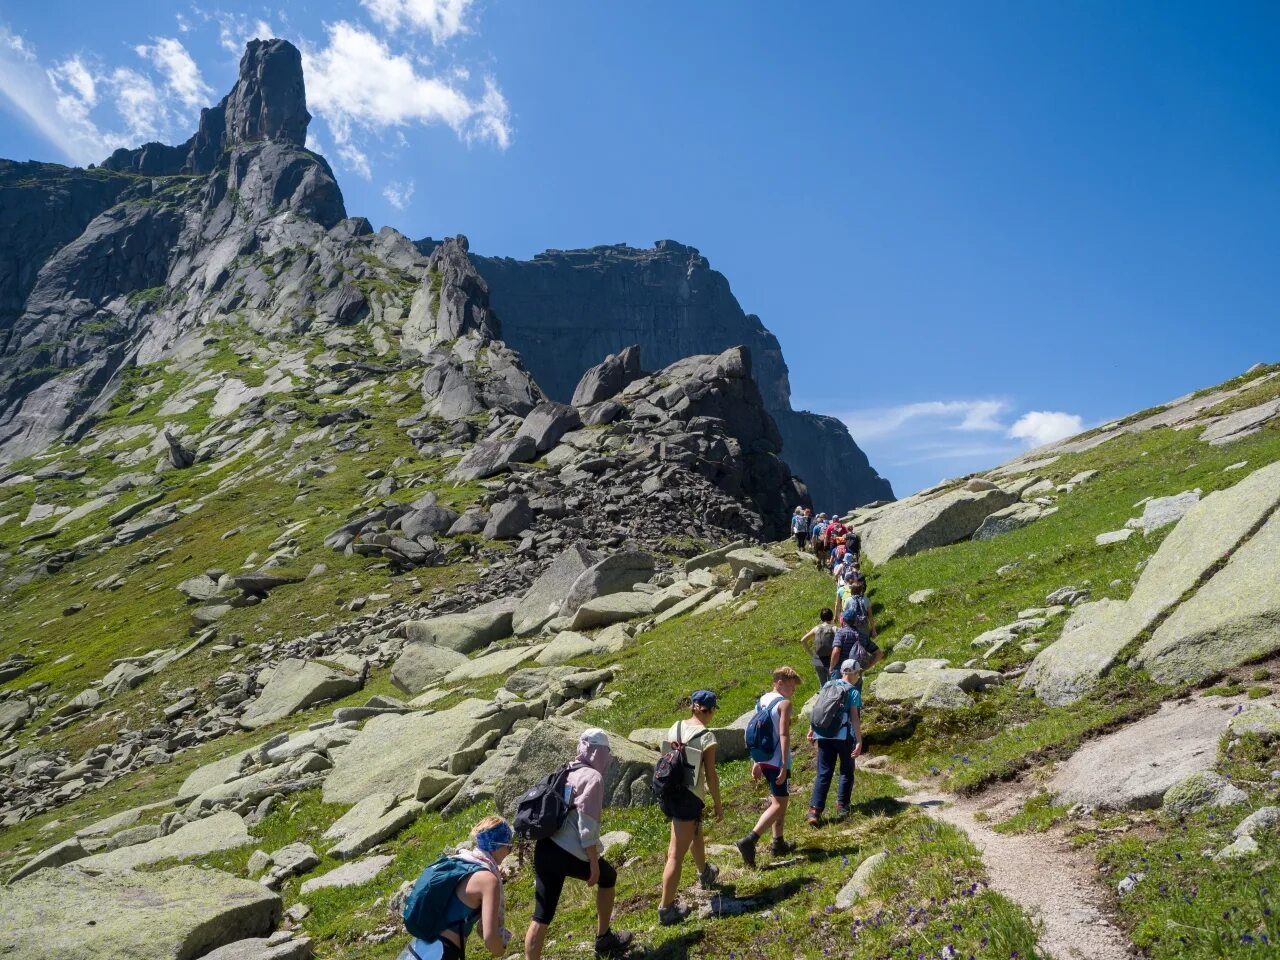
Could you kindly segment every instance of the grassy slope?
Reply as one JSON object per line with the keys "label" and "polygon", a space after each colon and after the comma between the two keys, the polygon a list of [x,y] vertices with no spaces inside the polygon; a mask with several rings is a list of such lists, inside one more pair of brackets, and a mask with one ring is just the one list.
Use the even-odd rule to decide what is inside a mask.
{"label": "grassy slope", "polygon": [[[772,902],[741,917],[693,921],[678,929],[657,928],[654,909],[666,840],[666,828],[653,808],[609,811],[604,828],[632,831],[619,887],[619,926],[638,931],[653,956],[944,956],[949,945],[963,957],[1033,956],[1034,928],[1012,904],[983,887],[981,862],[964,838],[894,801],[899,789],[890,777],[860,773],[851,821],[816,831],[798,825],[806,798],[797,796],[788,833],[803,845],[795,863],[752,873],[741,870],[733,856],[713,852],[729,892]],[[1128,595],[1138,562],[1155,550],[1159,535],[1099,549],[1093,536],[1123,525],[1139,499],[1199,487],[1207,493],[1244,476],[1222,468],[1242,459],[1254,467],[1280,458],[1280,431],[1273,427],[1224,449],[1202,445],[1191,431],[1162,430],[1125,438],[1059,461],[1041,474],[1058,480],[1095,467],[1101,475],[1061,498],[1057,515],[985,543],[965,543],[886,564],[871,573],[872,595],[886,648],[909,632],[924,640],[919,648],[889,659],[942,655],[959,664],[973,656],[972,636],[1008,621],[1061,585],[1091,583],[1094,597]],[[1200,848],[1221,846],[1238,816],[1199,815],[1183,826],[1149,814],[1102,824],[1078,842],[1096,844],[1105,876],[1113,880],[1144,866],[1149,877],[1119,907],[1137,942],[1159,957],[1253,956],[1263,934],[1273,937],[1279,872],[1273,839],[1255,860],[1216,864],[1199,857]],[[680,618],[641,635],[634,645],[607,660],[623,667],[622,699],[586,718],[623,734],[638,726],[664,726],[677,716],[691,688],[710,685],[721,693],[724,720],[746,710],[781,661],[804,666],[798,639],[830,597],[831,581],[806,568],[757,587],[753,612]],[[1120,670],[1098,695],[1068,709],[1050,710],[1008,685],[967,710],[917,717],[871,705],[867,725],[873,752],[886,753],[910,776],[934,776],[944,788],[971,789],[1070,750],[1082,738],[1151,708],[1163,693],[1143,677]],[[319,955],[346,958],[393,958],[405,941],[384,902],[447,844],[462,838],[478,809],[446,822],[430,814],[383,847],[397,859],[378,879],[364,887],[299,896],[297,878],[284,887],[287,903],[301,899],[313,909],[304,926],[320,943]],[[0,849],[59,839],[92,818],[171,793],[192,768],[275,730],[225,739],[190,752],[165,768],[148,770],[0,836]],[[265,850],[302,838],[325,850],[318,837],[342,808],[322,805],[316,792],[293,798],[253,831]],[[749,828],[764,800],[743,762],[725,766],[726,823],[711,828],[709,843],[726,843]],[[592,911],[585,887],[568,886],[549,955],[580,954],[588,941]],[[880,849],[891,855],[874,877],[872,897],[846,915],[826,912],[835,892],[863,857]],[[1276,761],[1263,745],[1246,742],[1222,761],[1259,804]],[[510,927],[521,933],[532,905],[532,879],[524,869],[509,887]],[[1008,829],[1041,828],[1064,814],[1039,800]],[[812,784],[813,754],[801,745],[796,780],[801,789]],[[253,847],[207,859],[213,865],[242,870]],[[1004,669],[1031,659],[1014,646],[994,662]],[[924,605],[910,605],[905,597],[923,586],[938,590]],[[281,726],[296,729],[331,709],[326,706]],[[1047,642],[1062,625],[1059,620],[1041,636]],[[336,865],[327,857],[311,876]]]}

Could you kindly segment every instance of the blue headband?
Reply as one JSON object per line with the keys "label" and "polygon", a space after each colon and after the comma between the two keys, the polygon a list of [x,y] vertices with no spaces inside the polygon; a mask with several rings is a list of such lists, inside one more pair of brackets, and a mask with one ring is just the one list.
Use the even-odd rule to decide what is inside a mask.
{"label": "blue headband", "polygon": [[513,833],[511,828],[505,821],[479,833],[476,837],[476,844],[478,849],[487,853],[492,853],[502,846],[511,846],[513,838]]}

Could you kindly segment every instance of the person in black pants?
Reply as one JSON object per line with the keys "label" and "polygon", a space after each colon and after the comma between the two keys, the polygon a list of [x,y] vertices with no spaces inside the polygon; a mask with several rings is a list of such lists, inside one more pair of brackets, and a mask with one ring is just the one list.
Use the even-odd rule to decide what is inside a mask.
{"label": "person in black pants", "polygon": [[624,954],[633,937],[630,933],[617,932],[610,929],[617,879],[616,869],[600,855],[599,831],[603,800],[603,774],[611,761],[608,735],[596,727],[583,732],[579,741],[577,758],[569,766],[566,790],[570,811],[556,833],[537,842],[534,852],[535,904],[532,920],[525,936],[525,960],[540,960],[550,924],[554,918],[565,880],[572,877],[597,887],[597,933],[594,953],[598,957],[616,957]]}

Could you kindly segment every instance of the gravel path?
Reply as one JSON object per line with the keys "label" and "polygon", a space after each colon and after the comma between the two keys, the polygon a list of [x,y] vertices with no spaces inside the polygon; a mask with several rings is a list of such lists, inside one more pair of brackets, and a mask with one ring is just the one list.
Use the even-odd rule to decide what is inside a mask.
{"label": "gravel path", "polygon": [[981,801],[920,792],[903,799],[919,806],[930,816],[963,830],[981,853],[990,877],[990,887],[1010,898],[1043,923],[1039,946],[1053,960],[1128,960],[1130,947],[1126,938],[1108,919],[1102,909],[1102,894],[1096,882],[1092,856],[1042,834],[999,834],[974,818],[974,813],[988,805]]}

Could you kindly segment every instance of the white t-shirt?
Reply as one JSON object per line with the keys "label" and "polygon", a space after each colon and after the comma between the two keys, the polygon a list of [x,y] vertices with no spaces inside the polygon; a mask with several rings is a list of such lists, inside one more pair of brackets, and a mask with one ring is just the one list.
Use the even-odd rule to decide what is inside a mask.
{"label": "white t-shirt", "polygon": [[686,759],[692,769],[686,771],[686,786],[701,799],[705,799],[706,780],[703,760],[705,751],[716,744],[716,738],[710,730],[695,721],[685,719],[672,725],[662,745],[662,751],[666,751],[670,744],[683,737]]}
{"label": "white t-shirt", "polygon": [[780,768],[783,766],[781,739],[782,729],[780,719],[780,712],[781,704],[786,702],[786,697],[775,691],[769,691],[760,698],[758,702],[760,706],[769,710],[774,727],[776,744],[773,756],[764,763]]}

